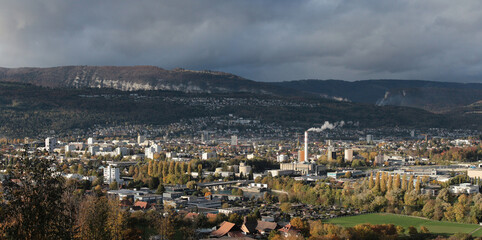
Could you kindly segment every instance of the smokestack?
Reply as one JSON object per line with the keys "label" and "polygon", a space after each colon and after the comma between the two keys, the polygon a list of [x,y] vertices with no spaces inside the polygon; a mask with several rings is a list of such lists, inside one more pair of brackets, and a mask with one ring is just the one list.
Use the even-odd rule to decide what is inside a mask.
{"label": "smokestack", "polygon": [[305,139],[304,143],[305,141],[304,157],[305,162],[307,163],[309,162],[308,157],[308,131],[305,131],[305,137],[304,141]]}

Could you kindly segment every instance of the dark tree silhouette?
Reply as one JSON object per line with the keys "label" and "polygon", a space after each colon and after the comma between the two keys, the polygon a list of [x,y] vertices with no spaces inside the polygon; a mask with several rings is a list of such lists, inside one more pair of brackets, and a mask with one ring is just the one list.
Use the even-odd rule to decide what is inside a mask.
{"label": "dark tree silhouette", "polygon": [[55,174],[52,168],[53,164],[53,160],[24,158],[18,161],[11,169],[2,183],[3,201],[0,212],[0,218],[2,235],[7,239],[71,239],[74,229],[64,224],[72,221],[71,216],[72,211],[69,211],[68,206],[61,198],[66,191],[63,177]]}

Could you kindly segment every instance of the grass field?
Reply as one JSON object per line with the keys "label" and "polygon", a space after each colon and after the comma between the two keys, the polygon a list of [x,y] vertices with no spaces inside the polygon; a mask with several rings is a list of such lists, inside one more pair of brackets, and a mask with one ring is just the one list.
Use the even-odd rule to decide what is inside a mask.
{"label": "grass field", "polygon": [[[366,223],[375,224],[392,224],[402,226],[405,228],[412,226],[416,227],[419,230],[421,226],[427,227],[432,233],[441,234],[469,233],[479,228],[481,226],[474,224],[464,224],[451,222],[439,221],[435,221],[422,218],[401,215],[391,214],[376,213],[372,214],[368,214],[336,218],[330,219],[326,222],[339,225],[346,227],[350,227],[354,226],[358,224]],[[474,236],[482,236],[482,228],[477,231],[471,234]]]}
{"label": "grass field", "polygon": [[472,236],[477,237],[482,237],[482,226],[480,229],[472,234]]}

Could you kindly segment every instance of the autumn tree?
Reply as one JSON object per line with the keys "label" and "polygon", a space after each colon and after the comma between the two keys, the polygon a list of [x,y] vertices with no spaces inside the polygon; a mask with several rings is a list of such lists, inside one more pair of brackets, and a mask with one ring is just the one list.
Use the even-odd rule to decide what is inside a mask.
{"label": "autumn tree", "polygon": [[402,181],[401,185],[402,183],[401,187],[402,191],[407,191],[407,187],[408,185],[406,177],[406,175],[405,173],[402,177]]}
{"label": "autumn tree", "polygon": [[290,221],[291,226],[292,226],[296,229],[300,230],[303,234],[305,234],[309,233],[309,224],[305,221],[298,217],[294,217],[296,218],[292,218]]}
{"label": "autumn tree", "polygon": [[109,207],[107,198],[104,197],[88,196],[83,201],[80,206],[78,222],[78,226],[79,232],[77,237],[81,239],[93,239],[106,240],[110,239],[110,233],[108,227],[107,222],[109,215]]}
{"label": "autumn tree", "polygon": [[391,191],[393,187],[393,179],[392,175],[389,175],[388,177],[387,184],[387,188],[386,186],[387,191]]}
{"label": "autumn tree", "polygon": [[369,178],[369,189],[373,189],[374,185],[373,176],[373,172],[371,172]]}
{"label": "autumn tree", "polygon": [[162,217],[158,219],[157,229],[159,234],[161,237],[161,239],[172,239],[175,233],[175,231],[173,221],[170,217]]}
{"label": "autumn tree", "polygon": [[419,175],[416,180],[416,183],[415,190],[417,194],[421,194],[421,179]]}
{"label": "autumn tree", "polygon": [[401,186],[400,179],[400,175],[398,174],[394,177],[393,182],[393,190],[399,190]]}
{"label": "autumn tree", "polygon": [[70,222],[66,203],[63,201],[62,196],[66,190],[63,177],[54,173],[52,160],[24,158],[18,160],[5,177],[2,183],[3,200],[9,203],[0,205],[0,225],[3,226],[1,235],[8,239],[67,239],[71,237],[73,229],[65,226],[63,222]]}
{"label": "autumn tree", "polygon": [[376,175],[374,190],[375,192],[379,193],[381,189],[380,184],[380,172],[377,172]]}

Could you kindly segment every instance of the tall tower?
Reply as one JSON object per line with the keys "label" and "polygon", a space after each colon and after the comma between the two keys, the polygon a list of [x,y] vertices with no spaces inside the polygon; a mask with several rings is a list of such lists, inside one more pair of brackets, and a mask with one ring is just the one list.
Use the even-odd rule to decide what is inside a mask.
{"label": "tall tower", "polygon": [[307,164],[309,162],[308,157],[308,131],[305,131],[304,141],[305,143],[304,160]]}

